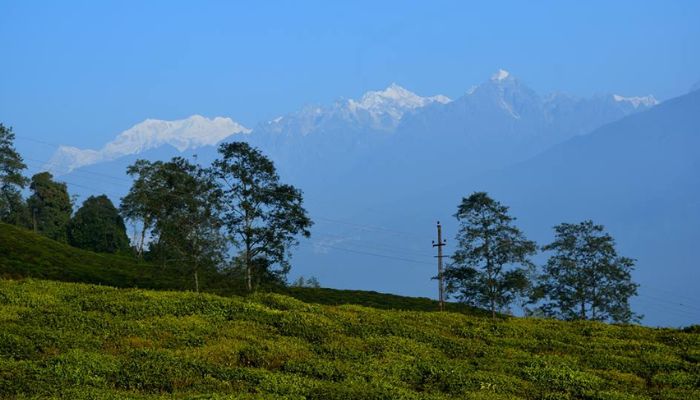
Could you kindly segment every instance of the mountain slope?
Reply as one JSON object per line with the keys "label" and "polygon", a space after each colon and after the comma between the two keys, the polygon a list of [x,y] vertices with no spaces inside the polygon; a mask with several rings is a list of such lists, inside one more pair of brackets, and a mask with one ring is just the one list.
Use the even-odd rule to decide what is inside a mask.
{"label": "mountain slope", "polygon": [[[486,191],[509,207],[525,234],[542,245],[553,241],[553,225],[590,219],[606,226],[618,243],[620,254],[638,259],[633,279],[640,284],[640,296],[632,299],[633,309],[645,315],[644,324],[678,326],[700,321],[700,298],[697,294],[698,273],[695,250],[700,231],[700,174],[700,92],[694,92],[604,126],[588,135],[577,136],[527,161],[493,172],[475,175],[470,168],[449,167],[458,156],[445,146],[433,167],[411,158],[421,168],[432,172],[421,179],[416,167],[395,192],[390,181],[383,187],[358,186],[354,191],[367,194],[374,203],[364,202],[342,219],[352,223],[342,226],[322,221],[319,228],[346,239],[330,244],[341,250],[327,254],[305,253],[296,259],[307,265],[314,257],[327,263],[311,272],[326,282],[349,269],[360,276],[372,276],[371,284],[388,286],[398,293],[433,293],[433,287],[426,284],[435,271],[430,244],[435,238],[435,220],[441,220],[444,236],[448,239],[447,254],[453,254],[457,224],[452,216],[462,197],[476,191]],[[382,246],[384,254],[411,259],[411,264],[391,259],[382,260],[345,253],[368,249],[369,245]],[[545,262],[546,254],[537,258],[538,263]],[[396,276],[401,276],[402,287],[397,283]],[[333,270],[324,276],[324,268]]]}
{"label": "mountain slope", "polygon": [[4,326],[0,334],[0,393],[9,398],[124,399],[234,399],[440,399],[459,398],[493,400],[506,399],[697,399],[698,393],[700,335],[695,328],[686,331],[516,318],[498,322],[458,314],[384,311],[354,306],[329,307],[309,305],[280,295],[261,295],[246,299],[190,293],[161,292],[42,281],[0,281],[0,314]]}
{"label": "mountain slope", "polygon": [[638,266],[634,278],[641,284],[640,297],[634,301],[638,309],[644,309],[651,320],[662,320],[676,324],[700,318],[700,298],[695,290],[699,280],[694,243],[700,235],[700,166],[700,92],[694,92],[665,102],[648,111],[630,116],[600,128],[588,135],[577,137],[523,163],[465,184],[477,189],[488,190],[515,210],[527,232],[543,243],[551,239],[551,226],[561,222],[573,222],[590,218],[607,226],[618,241],[622,254],[638,259]]}

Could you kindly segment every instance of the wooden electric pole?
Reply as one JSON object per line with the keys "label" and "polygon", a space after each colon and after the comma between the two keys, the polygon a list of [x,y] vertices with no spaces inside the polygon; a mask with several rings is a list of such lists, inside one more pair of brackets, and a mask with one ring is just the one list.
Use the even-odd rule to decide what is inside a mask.
{"label": "wooden electric pole", "polygon": [[437,223],[437,242],[433,241],[432,246],[437,248],[438,253],[437,257],[438,263],[438,276],[437,274],[439,289],[439,307],[440,311],[444,311],[444,295],[443,272],[443,268],[442,261],[443,255],[442,248],[446,243],[446,241],[442,239],[441,225],[439,221]]}

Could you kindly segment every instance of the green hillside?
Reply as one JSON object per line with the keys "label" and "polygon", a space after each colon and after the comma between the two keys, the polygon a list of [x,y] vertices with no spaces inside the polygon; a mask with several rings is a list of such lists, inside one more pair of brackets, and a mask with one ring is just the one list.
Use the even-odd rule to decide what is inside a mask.
{"label": "green hillside", "polygon": [[[49,239],[22,228],[0,223],[0,276],[15,278],[28,277],[61,281],[99,284],[123,288],[169,289],[184,290],[193,289],[193,283],[190,277],[177,276],[156,266],[127,257],[96,253],[75,248]],[[330,305],[355,304],[378,308],[423,311],[432,311],[438,308],[437,302],[432,299],[401,296],[368,291],[289,287],[275,289],[279,292],[299,299],[306,302]],[[203,276],[202,281],[203,290],[221,295],[242,294],[221,285],[222,280],[215,276]],[[482,315],[483,311],[460,304],[447,304],[447,310]]]}
{"label": "green hillside", "polygon": [[137,262],[134,258],[123,256],[96,253],[79,249],[60,243],[19,227],[0,223],[0,276],[9,277],[30,277],[55,280],[101,284],[119,287],[139,287],[155,289],[181,289],[185,284],[181,279],[164,274],[150,264]]}
{"label": "green hillside", "polygon": [[246,398],[328,399],[688,399],[700,398],[700,333],[586,322],[570,323],[546,320],[512,318],[495,323],[485,318],[453,313],[388,311],[351,305],[337,306],[310,305],[279,294],[267,294],[242,298],[180,292],[153,291],[35,280],[1,280],[0,293],[0,398],[130,399],[223,399]]}

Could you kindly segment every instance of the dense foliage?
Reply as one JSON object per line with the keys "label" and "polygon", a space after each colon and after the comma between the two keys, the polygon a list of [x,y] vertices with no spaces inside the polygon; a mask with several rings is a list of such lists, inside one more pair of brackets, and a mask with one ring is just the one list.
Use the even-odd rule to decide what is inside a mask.
{"label": "dense foliage", "polygon": [[147,258],[176,273],[191,274],[194,278],[194,286],[198,291],[200,270],[214,270],[220,266],[225,252],[221,230],[221,220],[218,214],[220,207],[220,193],[209,171],[180,157],[176,157],[168,162],[139,160],[129,168],[128,173],[136,178],[128,194],[124,197],[121,207],[125,214],[133,221],[140,221],[142,230],[139,246],[139,254],[143,251],[145,231],[150,230],[151,238]]}
{"label": "dense foliage", "polygon": [[21,191],[28,183],[27,178],[21,173],[26,169],[26,165],[19,154],[14,147],[14,142],[15,136],[11,127],[7,127],[0,123],[0,221],[7,223],[19,224],[26,223],[27,218],[26,207],[22,200]]}
{"label": "dense foliage", "polygon": [[43,281],[5,281],[0,282],[0,392],[3,398],[128,399],[232,399],[237,398],[334,399],[686,399],[700,396],[700,336],[699,332],[612,325],[588,321],[567,322],[513,318],[501,320],[452,313],[384,311],[356,306],[314,306],[277,294],[225,298],[205,294],[150,291]]}
{"label": "dense foliage", "polygon": [[544,299],[541,308],[546,315],[567,319],[611,320],[617,322],[628,322],[636,318],[630,309],[629,298],[636,294],[637,285],[631,281],[631,272],[635,261],[629,258],[618,256],[613,238],[605,231],[603,226],[594,224],[591,220],[575,224],[564,223],[555,227],[556,240],[542,249],[553,252],[543,269],[538,290]]}
{"label": "dense foliage", "polygon": [[68,243],[75,247],[103,253],[128,253],[130,249],[129,241],[123,219],[109,198],[103,194],[99,196],[90,196],[77,211],[68,224]]}
{"label": "dense foliage", "polygon": [[273,162],[257,149],[244,142],[233,142],[220,145],[219,150],[220,158],[213,162],[213,173],[217,177],[223,196],[224,212],[222,217],[233,248],[236,250],[235,266],[244,269],[247,290],[251,291],[263,281],[275,280],[283,283],[290,268],[289,260],[291,247],[297,244],[297,235],[309,237],[312,223],[303,206],[303,197],[301,191],[293,186],[281,183]]}
{"label": "dense foliage", "polygon": [[290,249],[297,244],[297,236],[309,236],[309,228],[312,224],[304,208],[301,191],[290,185],[282,184],[272,161],[258,150],[243,142],[223,143],[219,148],[220,158],[214,161],[209,169],[179,157],[173,158],[170,162],[138,160],[128,168],[127,173],[134,178],[130,191],[122,200],[120,208],[124,217],[141,230],[136,242],[137,253],[166,267],[176,267],[183,273],[192,273],[197,288],[199,271],[228,270],[228,280],[241,280],[249,292],[255,289],[284,284],[289,268]]}
{"label": "dense foliage", "polygon": [[497,311],[506,311],[516,298],[527,296],[530,285],[529,273],[533,266],[529,259],[537,250],[535,243],[526,239],[524,235],[514,224],[515,218],[508,214],[508,207],[493,199],[483,192],[476,192],[462,200],[455,215],[461,225],[457,235],[458,247],[453,256],[453,263],[445,270],[448,292],[455,294],[461,301],[474,306],[488,308],[494,317]]}
{"label": "dense foliage", "polygon": [[31,179],[30,186],[32,194],[27,200],[29,211],[32,215],[32,219],[33,225],[38,232],[52,239],[62,242],[67,242],[67,227],[71,217],[72,211],[72,203],[65,183],[55,181],[51,173],[47,172],[36,173]]}

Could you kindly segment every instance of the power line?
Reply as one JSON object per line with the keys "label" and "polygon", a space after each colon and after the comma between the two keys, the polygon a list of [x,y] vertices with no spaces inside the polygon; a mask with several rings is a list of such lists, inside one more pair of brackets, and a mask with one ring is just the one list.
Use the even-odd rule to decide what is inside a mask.
{"label": "power line", "polygon": [[362,245],[374,248],[378,250],[387,250],[392,251],[403,254],[409,253],[415,256],[433,259],[434,256],[421,252],[419,252],[414,249],[409,249],[404,247],[378,243],[366,241],[345,235],[332,234],[330,233],[313,231],[316,233],[315,237],[319,237],[318,236],[338,239],[344,242],[358,242]]}
{"label": "power line", "polygon": [[[62,170],[61,173],[67,174],[71,173],[84,174],[94,175],[99,177],[112,179],[118,181],[127,183],[131,183],[132,180],[126,178],[122,178],[98,172],[88,170],[81,167],[80,169],[70,170]],[[47,165],[51,164],[51,161],[41,160],[33,158],[27,157],[22,157],[26,160],[30,160],[36,163],[40,163],[42,164],[37,164],[31,163],[37,168],[42,168]]]}
{"label": "power line", "polygon": [[644,297],[668,304],[670,305],[683,307],[693,311],[694,312],[700,313],[700,308],[683,304],[684,303],[678,303],[668,300],[645,294],[637,295],[640,297]]}
{"label": "power line", "polygon": [[321,247],[334,249],[342,251],[364,255],[390,259],[418,264],[423,265],[432,265],[432,263],[411,259],[387,255],[364,251],[345,248],[319,242],[311,240],[317,244]]}
{"label": "power line", "polygon": [[366,230],[381,231],[391,232],[393,233],[412,236],[416,238],[424,239],[425,237],[414,232],[407,232],[375,225],[360,224],[355,222],[351,222],[334,219],[323,217],[315,217],[318,219],[324,221],[346,225],[364,229]]}

